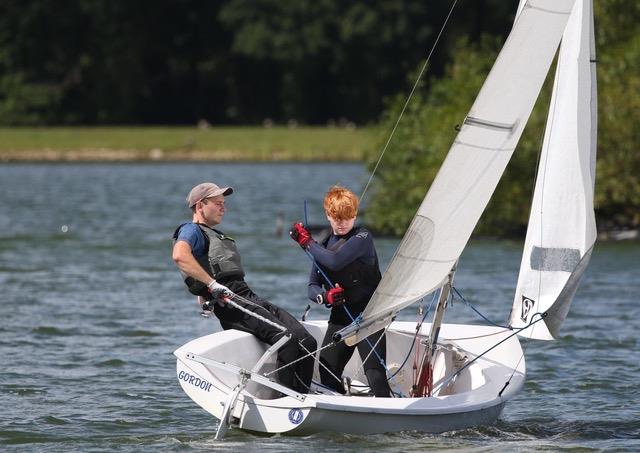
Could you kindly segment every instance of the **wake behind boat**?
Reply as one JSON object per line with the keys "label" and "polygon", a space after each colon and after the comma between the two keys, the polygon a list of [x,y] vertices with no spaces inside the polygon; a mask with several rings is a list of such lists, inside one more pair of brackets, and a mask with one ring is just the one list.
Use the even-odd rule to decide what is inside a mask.
{"label": "wake behind boat", "polygon": [[[178,380],[186,393],[203,408],[221,420],[217,438],[222,437],[229,426],[264,433],[308,434],[317,432],[372,433],[412,430],[434,433],[494,423],[506,402],[524,386],[525,364],[518,336],[548,340],[556,338],[590,257],[596,234],[593,206],[596,145],[596,106],[595,51],[592,0],[522,0],[511,32],[438,173],[364,312],[354,323],[336,334],[333,341],[352,345],[385,328],[387,339],[386,371],[395,398],[368,398],[359,357],[353,356],[343,375],[351,379],[351,395],[343,396],[319,387],[303,395],[277,383],[275,377],[277,343],[270,348],[247,333],[229,330],[193,340],[176,351]],[[511,311],[509,327],[442,324],[445,310],[453,294],[453,278],[457,263],[517,144],[562,39],[520,272]],[[432,324],[393,322],[399,311],[431,294],[438,294]],[[304,324],[319,343],[326,329],[326,322],[312,321]],[[418,351],[421,360],[406,360]],[[318,361],[313,380],[318,381]]]}

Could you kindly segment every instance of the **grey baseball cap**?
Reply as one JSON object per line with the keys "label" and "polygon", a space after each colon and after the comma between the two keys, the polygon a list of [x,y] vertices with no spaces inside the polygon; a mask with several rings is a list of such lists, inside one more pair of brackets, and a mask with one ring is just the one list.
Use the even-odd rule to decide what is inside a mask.
{"label": "grey baseball cap", "polygon": [[190,192],[186,200],[189,208],[193,207],[197,202],[202,200],[206,198],[222,195],[226,196],[233,193],[233,188],[229,187],[224,187],[222,188],[215,184],[211,182],[206,182],[196,185]]}

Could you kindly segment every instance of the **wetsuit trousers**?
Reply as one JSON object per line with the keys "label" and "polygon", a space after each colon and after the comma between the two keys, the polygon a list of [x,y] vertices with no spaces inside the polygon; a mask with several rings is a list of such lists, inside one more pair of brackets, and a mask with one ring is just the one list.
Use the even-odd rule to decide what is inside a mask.
{"label": "wetsuit trousers", "polygon": [[[277,363],[278,369],[304,356],[308,357],[279,371],[278,378],[280,383],[298,392],[307,393],[312,380],[315,355],[307,355],[317,349],[317,342],[302,325],[299,321],[286,311],[257,296],[244,281],[234,282],[227,283],[228,287],[236,294],[252,302],[251,304],[237,300],[233,301],[245,308],[273,322],[285,327],[293,337],[277,351]],[[229,307],[225,310],[216,310],[216,313],[224,330],[232,328],[250,333],[269,345],[276,343],[285,333],[278,329],[256,318],[241,312],[235,308]]]}
{"label": "wetsuit trousers", "polygon": [[[364,370],[370,387],[376,397],[390,397],[390,388],[387,380],[385,367],[380,363],[379,357],[386,363],[386,339],[382,330],[368,337],[369,344],[366,339],[353,346],[349,346],[342,342],[321,351],[320,360],[326,367],[320,366],[319,370],[322,384],[342,394],[346,393],[341,380],[344,369],[357,347],[360,356],[364,363]],[[332,342],[333,334],[344,327],[343,325],[329,323],[323,342],[323,348]],[[372,352],[369,343],[376,346],[375,350],[379,356]],[[382,334],[382,340],[378,341]]]}

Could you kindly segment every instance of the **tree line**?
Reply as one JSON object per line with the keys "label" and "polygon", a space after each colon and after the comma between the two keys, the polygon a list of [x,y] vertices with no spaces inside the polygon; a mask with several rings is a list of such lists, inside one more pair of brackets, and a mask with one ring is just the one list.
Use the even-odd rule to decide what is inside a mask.
{"label": "tree line", "polygon": [[[0,4],[0,125],[194,124],[201,119],[213,124],[261,124],[266,118],[277,123],[293,119],[302,124],[323,124],[344,120],[361,124],[376,122],[384,108],[384,99],[404,89],[408,72],[427,55],[454,1],[450,0],[367,0],[363,1],[315,0],[3,0]],[[517,0],[461,0],[432,60],[431,73],[441,75],[456,35],[463,34],[476,41],[482,34],[504,35],[510,26]]]}

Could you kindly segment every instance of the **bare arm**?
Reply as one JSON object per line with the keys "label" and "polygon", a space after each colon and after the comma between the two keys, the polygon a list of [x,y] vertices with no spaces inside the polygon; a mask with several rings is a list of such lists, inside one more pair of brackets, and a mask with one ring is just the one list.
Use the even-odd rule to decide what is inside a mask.
{"label": "bare arm", "polygon": [[191,246],[185,241],[180,240],[175,243],[173,249],[172,258],[180,270],[189,276],[207,285],[208,285],[215,280],[207,273],[193,256]]}

